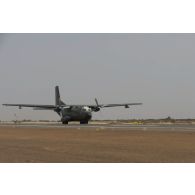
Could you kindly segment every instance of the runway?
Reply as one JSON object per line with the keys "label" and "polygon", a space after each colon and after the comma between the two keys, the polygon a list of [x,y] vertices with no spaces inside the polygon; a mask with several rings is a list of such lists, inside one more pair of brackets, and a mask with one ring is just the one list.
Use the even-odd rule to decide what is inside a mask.
{"label": "runway", "polygon": [[23,128],[29,127],[30,128],[48,128],[67,129],[80,129],[103,130],[107,129],[110,130],[128,130],[147,131],[176,131],[183,132],[181,131],[190,132],[195,132],[195,124],[152,124],[142,125],[122,124],[91,124],[85,125],[75,124],[63,125],[59,123],[57,124],[35,124],[31,123],[33,124],[0,124],[0,127],[10,127],[14,128],[18,127]]}

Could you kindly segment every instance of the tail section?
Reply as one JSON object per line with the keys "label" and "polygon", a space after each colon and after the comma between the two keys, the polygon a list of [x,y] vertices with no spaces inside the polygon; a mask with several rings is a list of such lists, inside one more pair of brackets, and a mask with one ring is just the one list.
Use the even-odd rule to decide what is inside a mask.
{"label": "tail section", "polygon": [[59,88],[57,85],[55,88],[55,102],[56,106],[66,105],[65,104],[63,101],[61,101],[60,95]]}

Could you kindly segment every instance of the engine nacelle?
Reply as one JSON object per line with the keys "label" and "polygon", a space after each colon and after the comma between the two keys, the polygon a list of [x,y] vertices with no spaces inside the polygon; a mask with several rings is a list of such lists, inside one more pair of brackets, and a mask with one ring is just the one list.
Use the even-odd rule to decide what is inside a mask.
{"label": "engine nacelle", "polygon": [[92,111],[97,112],[101,110],[99,109],[101,108],[97,107],[92,109],[94,110]]}

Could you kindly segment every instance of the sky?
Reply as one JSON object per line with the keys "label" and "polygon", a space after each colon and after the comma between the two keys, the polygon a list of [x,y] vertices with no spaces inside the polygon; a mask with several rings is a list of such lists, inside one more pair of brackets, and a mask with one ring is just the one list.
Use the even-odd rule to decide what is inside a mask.
{"label": "sky", "polygon": [[[134,106],[129,109],[119,108],[107,108],[103,109],[98,113],[94,113],[93,119],[128,119],[165,118],[169,116],[176,118],[195,118],[195,34],[0,34],[0,104],[7,103],[53,104],[55,103],[54,94],[54,87],[59,84],[61,95],[61,99],[68,104],[94,104],[94,98],[98,99],[100,104],[109,103],[143,102],[143,106]],[[37,111],[27,108],[21,110],[11,107],[4,107],[0,105],[0,120],[30,119],[33,120],[58,120],[59,116],[55,112],[49,111]]]}

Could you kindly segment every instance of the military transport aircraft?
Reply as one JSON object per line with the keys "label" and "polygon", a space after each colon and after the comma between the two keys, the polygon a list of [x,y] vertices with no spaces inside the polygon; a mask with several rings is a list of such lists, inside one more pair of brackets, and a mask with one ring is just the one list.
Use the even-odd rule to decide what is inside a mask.
{"label": "military transport aircraft", "polygon": [[100,111],[101,108],[116,107],[120,106],[124,106],[125,108],[129,108],[129,106],[138,105],[142,105],[142,103],[133,103],[113,104],[99,104],[96,98],[95,101],[96,105],[68,105],[63,102],[60,97],[59,88],[57,85],[55,88],[55,105],[44,105],[24,104],[2,104],[5,106],[16,106],[20,109],[23,107],[30,107],[34,109],[35,110],[52,110],[56,112],[61,118],[61,122],[64,124],[68,124],[68,122],[73,121],[80,121],[80,124],[88,124],[88,121],[91,120],[92,116],[92,112],[96,112]]}

